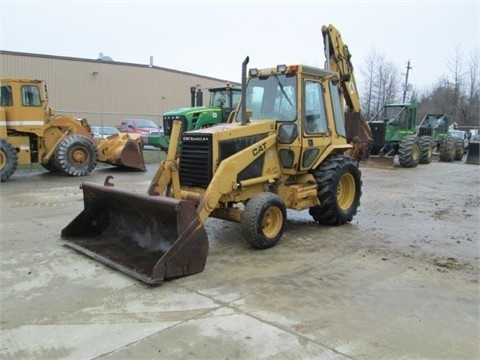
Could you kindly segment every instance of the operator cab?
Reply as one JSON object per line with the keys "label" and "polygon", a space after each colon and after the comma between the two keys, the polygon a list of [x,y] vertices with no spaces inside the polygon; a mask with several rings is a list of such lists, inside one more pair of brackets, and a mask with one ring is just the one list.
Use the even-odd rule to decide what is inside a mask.
{"label": "operator cab", "polygon": [[[278,134],[278,149],[283,167],[297,170],[308,170],[317,161],[323,152],[331,143],[334,136],[346,145],[346,136],[344,114],[344,105],[341,101],[340,90],[336,73],[303,65],[279,65],[275,68],[261,70],[254,68],[249,70],[249,76],[246,88],[246,104],[247,122],[255,122],[269,120],[275,120]],[[235,121],[242,122],[243,114],[239,110]]]}

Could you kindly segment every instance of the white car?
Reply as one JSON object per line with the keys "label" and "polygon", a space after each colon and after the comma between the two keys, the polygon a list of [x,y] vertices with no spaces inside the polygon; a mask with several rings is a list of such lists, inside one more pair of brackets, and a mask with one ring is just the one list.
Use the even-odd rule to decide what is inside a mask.
{"label": "white car", "polygon": [[450,128],[448,132],[451,137],[458,139],[462,139],[464,144],[464,152],[466,152],[468,148],[469,142],[468,138],[467,133],[466,131],[451,129]]}
{"label": "white car", "polygon": [[111,135],[119,134],[120,132],[116,127],[104,126],[91,126],[91,130],[95,139],[98,140],[96,139],[106,138]]}

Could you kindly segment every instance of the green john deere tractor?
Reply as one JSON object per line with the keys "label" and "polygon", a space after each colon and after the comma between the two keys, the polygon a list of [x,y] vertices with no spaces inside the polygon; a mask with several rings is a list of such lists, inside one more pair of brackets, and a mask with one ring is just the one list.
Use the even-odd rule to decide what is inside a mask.
{"label": "green john deere tractor", "polygon": [[230,113],[235,109],[241,98],[241,86],[228,86],[208,89],[210,93],[209,106],[202,106],[202,92],[193,87],[191,90],[192,99],[190,107],[175,109],[165,113],[163,116],[163,124],[164,134],[154,135],[150,135],[148,139],[148,144],[152,146],[157,147],[164,151],[168,151],[168,147],[170,142],[170,137],[174,120],[182,120],[182,131],[190,131],[208,127],[227,122]]}
{"label": "green john deere tractor", "polygon": [[418,126],[418,134],[421,136],[430,136],[432,141],[432,148],[434,153],[438,154],[440,161],[450,162],[456,160],[462,160],[464,149],[463,138],[458,141],[448,134],[451,123],[449,116],[444,114],[426,114]]}
{"label": "green john deere tractor", "polygon": [[394,166],[394,158],[397,154],[400,166],[405,167],[415,167],[420,163],[428,163],[431,161],[432,149],[430,136],[418,136],[416,129],[416,120],[417,104],[410,103],[408,104],[392,104],[384,105],[382,109],[376,114],[372,118],[369,123],[373,136],[373,143],[369,155],[369,161],[383,165]]}

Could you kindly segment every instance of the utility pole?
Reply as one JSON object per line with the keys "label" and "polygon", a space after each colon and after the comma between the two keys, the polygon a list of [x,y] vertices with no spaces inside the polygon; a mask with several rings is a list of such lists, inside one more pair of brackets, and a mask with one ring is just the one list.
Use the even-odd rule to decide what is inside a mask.
{"label": "utility pole", "polygon": [[410,67],[410,60],[408,60],[407,67],[405,83],[404,88],[403,99],[403,103],[405,103],[406,98],[406,94],[408,87],[408,80],[409,70],[414,68]]}

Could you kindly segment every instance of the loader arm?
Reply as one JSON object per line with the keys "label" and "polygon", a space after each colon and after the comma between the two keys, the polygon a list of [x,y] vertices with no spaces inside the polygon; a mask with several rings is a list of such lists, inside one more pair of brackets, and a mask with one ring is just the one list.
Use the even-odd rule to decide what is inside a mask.
{"label": "loader arm", "polygon": [[[248,179],[248,183],[237,182],[237,175],[249,165],[253,163],[255,159],[265,155],[271,148],[275,146],[277,135],[273,134],[234,154],[221,162],[213,178],[205,192],[201,198],[197,209],[201,223],[205,221],[217,206],[222,196],[231,193],[238,188],[244,186],[253,186],[257,184],[272,183],[281,175],[277,172],[270,172],[269,174],[254,178]],[[262,151],[254,151],[260,148],[265,149]]]}
{"label": "loader arm", "polygon": [[179,187],[180,189],[179,181],[177,155],[178,149],[179,147],[182,124],[182,120],[174,120],[172,128],[168,150],[165,161],[160,166],[154,176],[148,190],[148,195],[158,195],[168,193],[168,186],[173,187],[174,197],[179,198]]}
{"label": "loader arm", "polygon": [[347,106],[345,113],[345,125],[347,137],[347,141],[353,145],[352,156],[358,161],[367,159],[373,139],[372,131],[369,125],[365,120],[361,112],[361,105],[353,67],[351,60],[351,55],[347,45],[344,44],[340,32],[332,25],[324,26],[323,25],[322,30],[324,43],[326,62],[326,68],[339,74],[341,88],[343,97]]}

